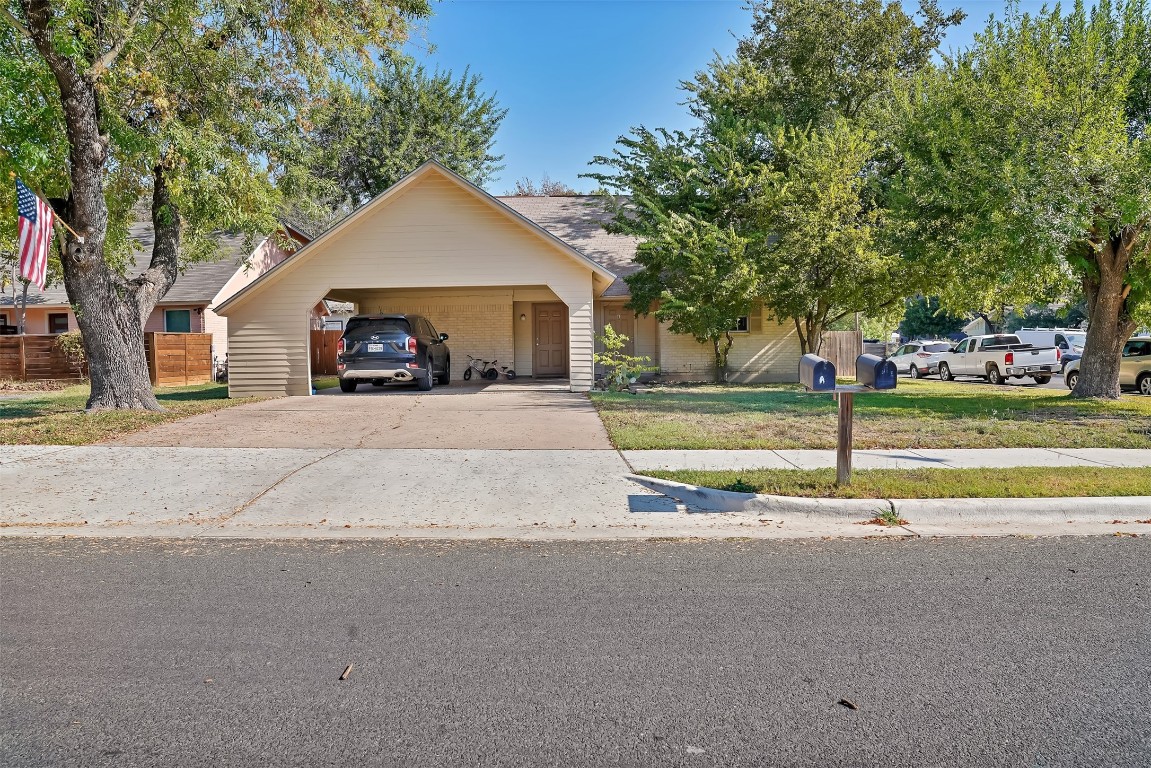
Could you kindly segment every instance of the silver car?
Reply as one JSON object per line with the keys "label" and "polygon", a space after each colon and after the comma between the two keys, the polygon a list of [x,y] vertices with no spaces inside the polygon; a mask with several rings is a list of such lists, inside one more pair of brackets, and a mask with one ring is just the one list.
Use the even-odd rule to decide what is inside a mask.
{"label": "silver car", "polygon": [[[1144,395],[1151,395],[1151,336],[1140,336],[1129,339],[1124,345],[1120,367],[1119,383],[1121,389],[1134,389]],[[1081,359],[1076,359],[1067,365],[1064,376],[1067,387],[1073,390],[1078,382]]]}
{"label": "silver car", "polygon": [[898,348],[889,358],[896,366],[897,372],[909,374],[911,378],[917,378],[938,373],[940,355],[950,350],[953,346],[950,342],[943,340],[917,340],[906,343]]}

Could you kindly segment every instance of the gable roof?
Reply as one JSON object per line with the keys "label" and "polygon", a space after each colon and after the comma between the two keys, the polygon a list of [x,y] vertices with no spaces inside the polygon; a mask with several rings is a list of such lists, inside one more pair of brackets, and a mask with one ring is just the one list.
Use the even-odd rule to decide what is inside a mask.
{"label": "gable roof", "polygon": [[640,241],[639,237],[608,233],[602,226],[613,218],[600,195],[581,195],[577,196],[499,196],[499,200],[614,273],[618,277],[602,295],[606,298],[629,296],[629,290],[623,278],[641,269],[635,262],[636,251]]}
{"label": "gable roof", "polygon": [[568,257],[590,269],[598,280],[608,288],[615,283],[617,275],[538,223],[523,215],[500,199],[491,195],[436,161],[430,159],[358,209],[317,236],[308,244],[223,302],[212,308],[215,312],[226,316],[228,309],[243,303],[262,288],[306,261],[317,248],[345,229],[366,218],[398,196],[415,182],[431,173],[437,173],[470,195],[486,203],[551,244]]}
{"label": "gable roof", "polygon": [[[209,305],[224,286],[250,256],[246,236],[221,233],[214,237],[217,246],[216,261],[190,263],[179,273],[175,282],[156,306],[198,304]],[[134,245],[132,253],[133,263],[126,272],[129,278],[139,275],[149,267],[154,239],[154,229],[151,221],[140,221],[129,227],[129,236]],[[27,307],[69,307],[70,303],[62,281],[41,291],[32,285],[28,287]],[[10,293],[0,298],[0,306],[13,306],[14,302]],[[19,291],[14,306],[20,305]]]}

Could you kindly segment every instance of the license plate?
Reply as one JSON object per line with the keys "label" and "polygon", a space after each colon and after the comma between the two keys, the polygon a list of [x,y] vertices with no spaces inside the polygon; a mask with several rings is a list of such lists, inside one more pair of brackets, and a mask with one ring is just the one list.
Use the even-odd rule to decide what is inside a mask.
{"label": "license plate", "polygon": [[1047,368],[1039,366],[1031,366],[1026,369],[1029,371],[1045,371],[1048,369]]}
{"label": "license plate", "polygon": [[367,352],[382,352],[384,347],[383,343],[369,343],[367,346]]}

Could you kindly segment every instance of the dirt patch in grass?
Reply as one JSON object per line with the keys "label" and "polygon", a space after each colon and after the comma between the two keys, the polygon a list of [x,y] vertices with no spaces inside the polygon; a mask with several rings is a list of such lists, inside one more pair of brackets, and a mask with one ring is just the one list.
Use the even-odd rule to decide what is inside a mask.
{"label": "dirt patch in grass", "polygon": [[812,470],[674,471],[647,471],[646,475],[702,487],[785,496],[832,498],[1023,498],[1151,495],[1151,468],[1057,467],[1023,467],[1015,468],[876,470],[856,470],[850,487],[836,487],[834,468]]}
{"label": "dirt patch in grass", "polygon": [[112,439],[156,424],[256,401],[260,398],[245,398],[229,399],[226,385],[209,384],[157,390],[157,398],[166,410],[158,413],[143,411],[109,411],[89,414],[83,411],[90,391],[87,385],[72,386],[64,389],[11,400],[0,400],[0,444],[49,445],[84,445]]}
{"label": "dirt patch in grass", "polygon": [[[855,397],[854,447],[859,448],[941,448],[1078,447],[1151,448],[1151,398],[1127,395],[1117,401],[1082,401],[1060,390],[1015,388],[1007,389],[942,382],[901,380],[896,392],[870,393]],[[837,441],[836,404],[830,395],[803,393],[795,385],[660,387],[642,395],[597,392],[590,395],[615,445],[621,449],[834,449]]]}
{"label": "dirt patch in grass", "polygon": [[78,381],[52,380],[28,381],[0,380],[0,393],[26,393],[60,391],[78,385]]}

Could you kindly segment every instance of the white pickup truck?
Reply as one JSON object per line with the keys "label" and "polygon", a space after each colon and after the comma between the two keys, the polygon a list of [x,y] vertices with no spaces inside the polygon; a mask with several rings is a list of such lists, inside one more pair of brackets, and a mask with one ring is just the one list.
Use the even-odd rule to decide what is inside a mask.
{"label": "white pickup truck", "polygon": [[959,376],[975,376],[987,379],[991,384],[1002,384],[1007,377],[1021,378],[1029,375],[1039,384],[1046,384],[1060,367],[1060,351],[1055,347],[1038,347],[1020,342],[1018,336],[1007,334],[968,337],[960,341],[952,350],[941,355],[939,361],[939,375],[942,380],[950,381]]}

